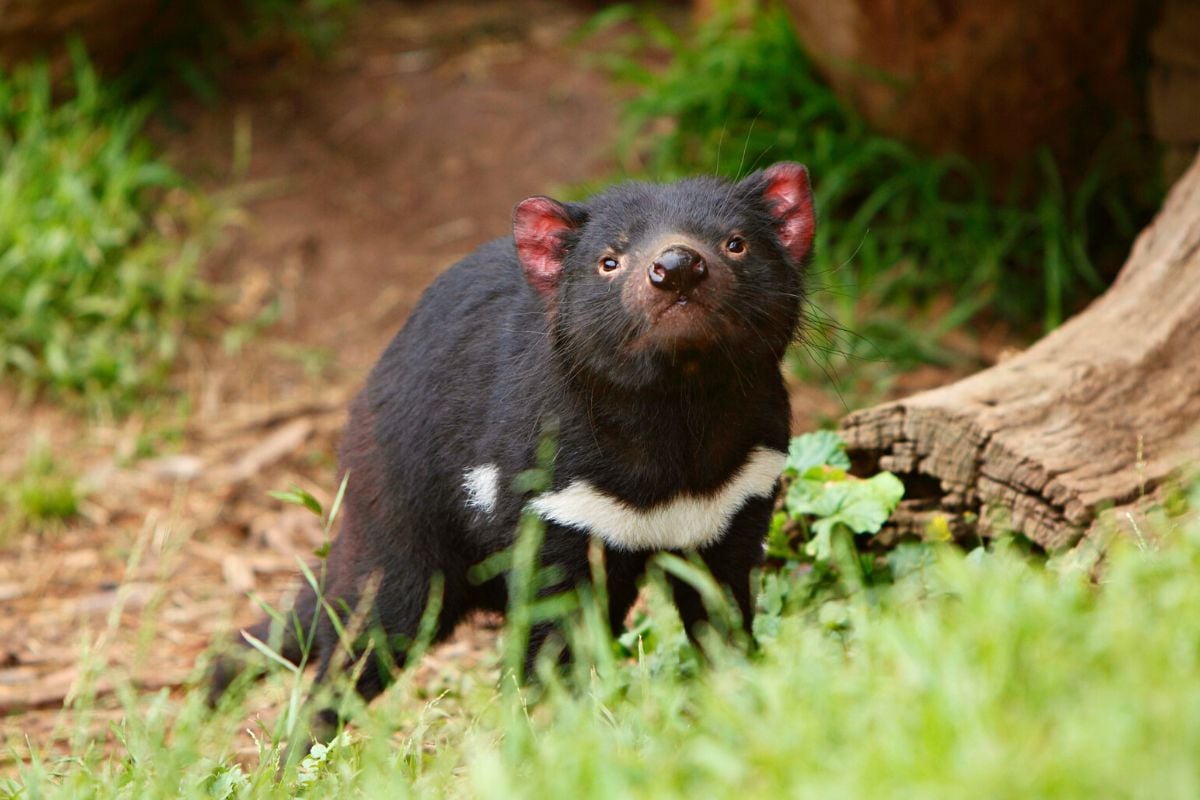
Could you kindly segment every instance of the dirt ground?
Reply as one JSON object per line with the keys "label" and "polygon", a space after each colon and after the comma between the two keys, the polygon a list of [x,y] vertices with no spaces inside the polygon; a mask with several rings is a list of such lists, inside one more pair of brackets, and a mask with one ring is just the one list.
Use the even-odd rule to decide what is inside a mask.
{"label": "dirt ground", "polygon": [[[587,57],[599,44],[571,39],[594,6],[536,0],[464,0],[433,3],[366,2],[332,55],[321,61],[260,66],[232,75],[219,105],[181,109],[184,128],[157,132],[181,169],[209,188],[237,196],[242,210],[205,266],[211,276],[238,294],[220,313],[237,324],[277,312],[279,321],[234,353],[214,341],[191,343],[179,380],[190,402],[187,415],[172,411],[110,423],[88,422],[51,404],[23,405],[10,393],[0,394],[0,472],[14,475],[36,435],[83,474],[90,489],[81,519],[59,532],[20,535],[0,544],[0,738],[17,748],[0,759],[17,758],[26,737],[38,748],[61,751],[73,721],[60,708],[82,685],[84,647],[98,665],[98,711],[90,724],[99,742],[113,742],[106,723],[121,713],[112,692],[128,676],[141,688],[182,690],[209,642],[258,615],[250,593],[278,605],[297,576],[296,558],[307,558],[323,538],[320,521],[307,511],[272,500],[267,492],[300,484],[328,503],[334,475],[334,454],[347,400],[435,274],[482,242],[507,232],[515,201],[600,176],[608,170],[617,96]],[[431,681],[450,664],[490,647],[495,631],[487,624],[471,626],[421,666]]]}

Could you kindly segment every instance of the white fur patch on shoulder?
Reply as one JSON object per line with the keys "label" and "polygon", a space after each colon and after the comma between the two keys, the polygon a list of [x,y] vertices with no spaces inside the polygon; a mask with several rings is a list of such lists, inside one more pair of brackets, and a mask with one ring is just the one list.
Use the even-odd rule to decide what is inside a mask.
{"label": "white fur patch on shoulder", "polygon": [[466,505],[485,513],[491,513],[495,509],[499,487],[499,478],[500,472],[497,465],[489,463],[467,469],[464,473],[463,486],[467,496]]}
{"label": "white fur patch on shoulder", "polygon": [[531,503],[532,509],[546,520],[581,529],[601,538],[610,546],[623,550],[695,549],[717,541],[723,535],[734,516],[751,497],[770,497],[786,461],[785,453],[760,446],[752,451],[746,462],[727,482],[709,495],[682,495],[646,509],[638,509],[601,491],[585,480],[575,480],[563,489],[541,495]]}

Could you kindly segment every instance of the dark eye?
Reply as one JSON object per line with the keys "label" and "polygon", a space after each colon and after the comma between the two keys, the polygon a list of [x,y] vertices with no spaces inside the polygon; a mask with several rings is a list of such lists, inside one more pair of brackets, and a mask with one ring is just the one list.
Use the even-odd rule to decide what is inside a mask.
{"label": "dark eye", "polygon": [[611,272],[617,269],[620,265],[618,260],[613,257],[609,256],[603,258],[600,262],[600,267],[603,272]]}
{"label": "dark eye", "polygon": [[746,241],[740,236],[734,235],[726,243],[726,247],[727,251],[735,255],[744,253],[746,249]]}

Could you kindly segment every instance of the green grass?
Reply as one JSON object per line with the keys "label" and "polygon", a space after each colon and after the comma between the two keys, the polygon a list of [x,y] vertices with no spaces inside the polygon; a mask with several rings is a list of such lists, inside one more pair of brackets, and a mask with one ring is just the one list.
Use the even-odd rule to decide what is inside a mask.
{"label": "green grass", "polygon": [[[661,589],[652,590],[640,633],[614,648],[586,596],[571,638],[577,666],[565,677],[543,668],[541,686],[520,688],[508,676],[527,616],[510,628],[488,671],[454,676],[431,696],[404,677],[365,713],[349,736],[276,773],[283,739],[302,689],[299,676],[279,669],[271,681],[283,713],[251,727],[259,755],[243,762],[232,757],[237,743],[250,742],[239,700],[210,716],[203,708],[201,691],[140,697],[126,686],[118,693],[126,715],[111,727],[119,743],[110,754],[93,747],[79,726],[68,759],[28,753],[11,726],[10,745],[25,760],[17,776],[0,784],[0,796],[25,797],[573,797],[1196,797],[1200,787],[1200,643],[1193,620],[1200,619],[1200,490],[1192,490],[1188,504],[1178,498],[1144,541],[1117,534],[1096,579],[1070,557],[1045,564],[1004,543],[966,553],[950,545],[913,545],[888,555],[891,578],[870,587],[847,583],[813,594],[810,565],[794,563],[766,575],[755,627],[761,647],[754,656],[710,638],[703,667],[687,643]],[[85,690],[63,723],[66,734],[93,706]],[[688,564],[675,560],[662,567],[686,573]]]}
{"label": "green grass", "polygon": [[[921,154],[903,143],[875,132],[844,105],[819,77],[798,42],[786,13],[777,4],[758,2],[747,18],[729,9],[682,35],[650,15],[626,6],[604,11],[593,23],[598,28],[635,18],[638,30],[613,47],[606,63],[617,77],[638,90],[624,105],[620,152],[627,172],[662,180],[702,171],[735,177],[778,160],[799,160],[811,168],[819,220],[810,284],[815,291],[807,339],[823,367],[882,360],[888,364],[865,375],[872,384],[921,363],[950,363],[956,356],[939,342],[946,332],[976,320],[1001,320],[1019,330],[1054,327],[1102,289],[1123,261],[1133,237],[1161,199],[1155,155],[1136,135],[1132,123],[1115,123],[1101,143],[1071,168],[1083,176],[1069,183],[1050,154],[1043,151],[999,186],[987,170],[961,158]],[[667,57],[666,67],[647,67],[644,58],[651,52]]]}
{"label": "green grass", "polygon": [[203,210],[203,199],[189,190],[143,137],[150,106],[128,101],[100,79],[79,48],[73,48],[73,73],[63,97],[52,87],[47,66],[34,65],[0,76],[0,375],[17,380],[30,392],[85,399],[89,405],[121,410],[148,391],[160,389],[178,353],[179,337],[189,316],[199,307],[207,292],[195,269],[204,242],[188,230]]}
{"label": "green grass", "polygon": [[84,491],[76,477],[54,456],[45,442],[36,439],[31,445],[21,474],[6,481],[0,481],[0,543],[17,530],[45,531],[55,529],[77,514]]}

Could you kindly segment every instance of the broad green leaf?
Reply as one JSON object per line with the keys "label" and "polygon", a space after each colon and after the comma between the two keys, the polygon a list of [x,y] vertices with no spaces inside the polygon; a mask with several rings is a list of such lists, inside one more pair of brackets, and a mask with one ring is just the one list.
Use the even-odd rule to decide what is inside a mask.
{"label": "broad green leaf", "polygon": [[785,470],[794,475],[801,475],[813,468],[827,465],[845,470],[850,466],[845,443],[835,431],[822,430],[801,435],[793,438],[790,444]]}
{"label": "broad green leaf", "polygon": [[825,482],[807,479],[801,479],[794,482],[789,488],[786,500],[789,513],[793,515],[807,515],[819,518],[830,517],[837,514],[846,500],[851,481]]}
{"label": "broad green leaf", "polygon": [[843,525],[856,534],[871,534],[879,531],[903,496],[903,483],[891,473],[883,472],[866,480],[848,479],[823,482],[805,479],[796,480],[789,488],[786,500],[787,511],[793,515],[805,515],[816,518],[812,525],[813,539],[806,545],[806,552],[818,560],[827,560],[831,553],[831,535],[835,526]]}
{"label": "broad green leaf", "polygon": [[818,561],[828,561],[832,555],[832,545],[831,540],[834,521],[828,518],[817,520],[812,527],[815,536],[805,546],[806,553]]}
{"label": "broad green leaf", "polygon": [[856,533],[875,533],[881,528],[902,497],[904,489],[900,480],[890,473],[884,472],[862,481],[851,481],[836,485],[846,487],[848,491],[836,515],[837,520]]}

